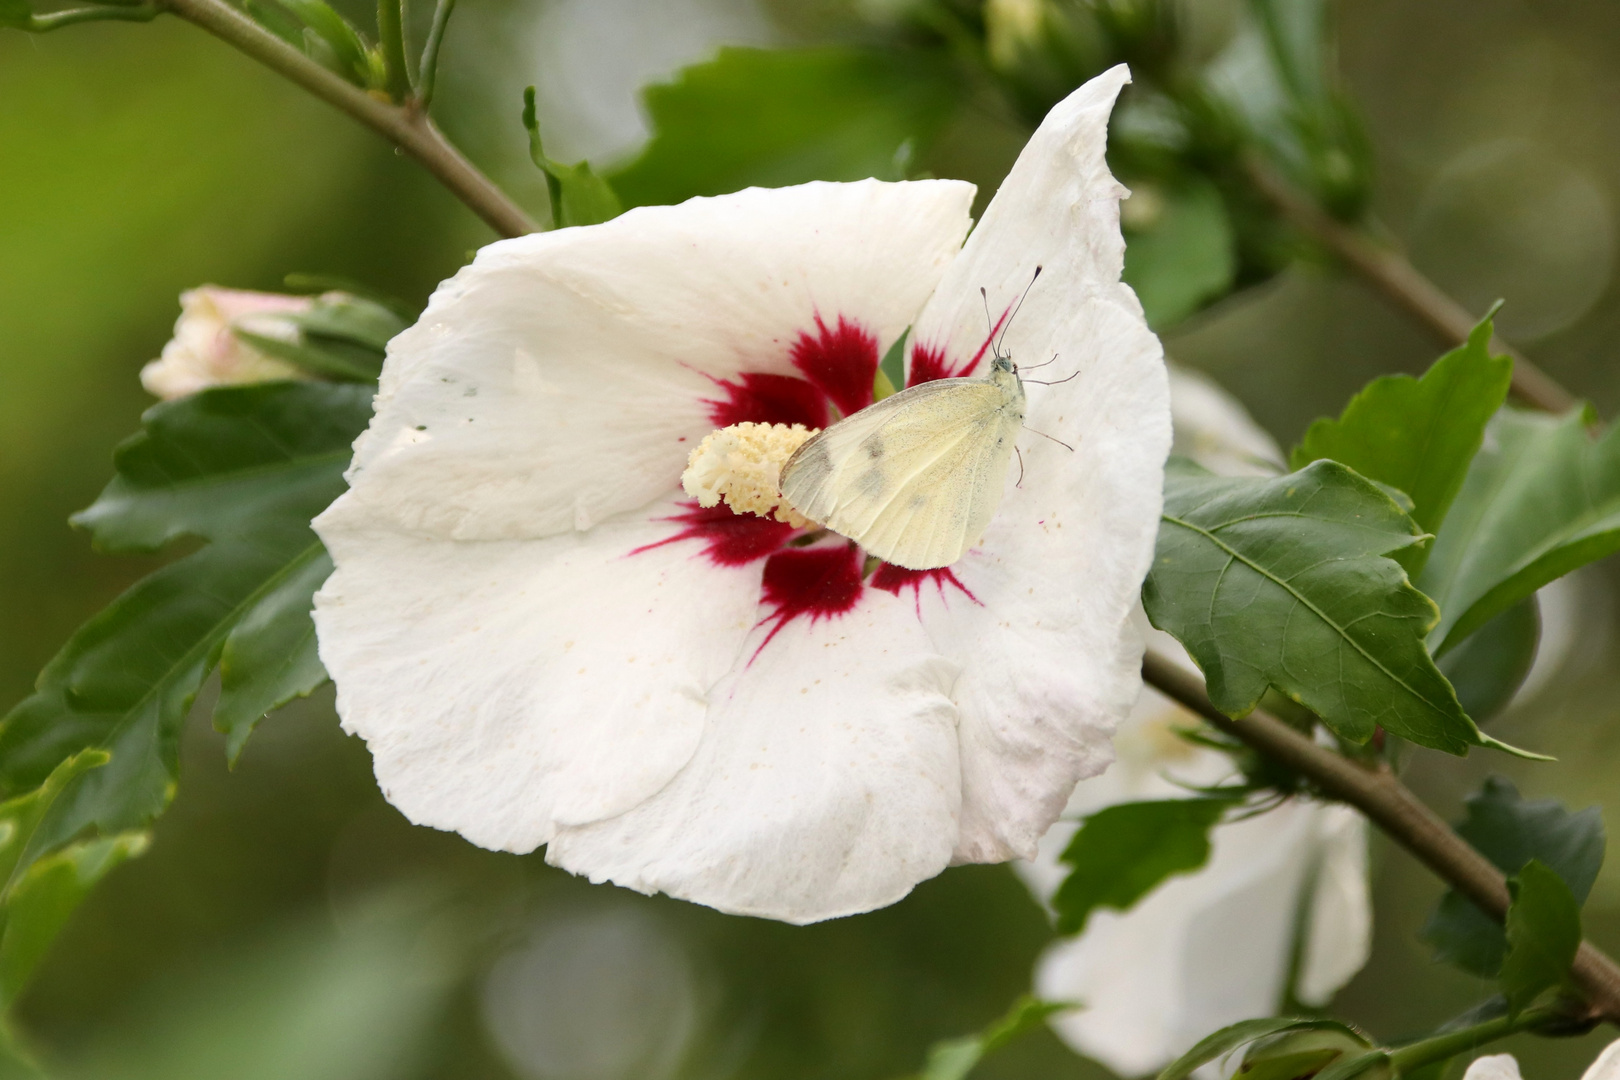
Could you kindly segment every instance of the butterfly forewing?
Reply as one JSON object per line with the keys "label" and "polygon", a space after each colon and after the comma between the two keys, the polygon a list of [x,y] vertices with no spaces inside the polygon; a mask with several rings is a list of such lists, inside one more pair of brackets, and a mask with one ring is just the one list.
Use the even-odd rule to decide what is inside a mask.
{"label": "butterfly forewing", "polygon": [[840,421],[805,443],[783,468],[780,486],[785,499],[803,514],[860,543],[868,552],[897,565],[920,570],[951,564],[980,539],[1000,502],[1006,469],[1022,419],[1022,391],[1014,376],[999,382],[989,378],[942,379],[912,387]]}

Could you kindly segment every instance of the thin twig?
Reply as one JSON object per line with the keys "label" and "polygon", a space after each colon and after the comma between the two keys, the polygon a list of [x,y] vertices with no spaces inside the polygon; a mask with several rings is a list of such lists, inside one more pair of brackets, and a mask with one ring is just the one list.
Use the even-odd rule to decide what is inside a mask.
{"label": "thin twig", "polygon": [[[1323,792],[1357,808],[1448,883],[1497,920],[1504,919],[1511,900],[1503,874],[1408,789],[1386,766],[1371,770],[1315,742],[1259,708],[1238,720],[1230,719],[1212,704],[1199,677],[1150,650],[1143,660],[1143,680],[1216,727],[1313,781]],[[1588,942],[1582,943],[1571,972],[1597,1014],[1606,1020],[1620,1026],[1620,966]]]}
{"label": "thin twig", "polygon": [[[1296,227],[1326,247],[1390,299],[1453,346],[1464,342],[1478,319],[1430,281],[1399,252],[1370,238],[1367,234],[1331,217],[1261,162],[1251,159],[1247,164],[1248,175],[1257,188]],[[1498,336],[1496,346],[1514,359],[1512,391],[1522,400],[1540,409],[1561,414],[1578,404],[1576,397]]]}
{"label": "thin twig", "polygon": [[420,108],[381,101],[321,66],[221,0],[164,0],[164,6],[170,11],[212,33],[385,136],[417,160],[501,236],[511,237],[538,231],[538,226],[527,214],[448,142]]}
{"label": "thin twig", "polygon": [[419,64],[417,97],[423,110],[427,109],[432,102],[435,89],[439,53],[448,23],[455,6],[455,0],[438,0]]}

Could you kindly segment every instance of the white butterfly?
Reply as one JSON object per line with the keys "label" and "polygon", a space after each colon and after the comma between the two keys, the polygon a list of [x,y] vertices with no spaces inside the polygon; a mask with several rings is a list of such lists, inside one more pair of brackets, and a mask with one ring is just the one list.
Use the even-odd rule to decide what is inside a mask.
{"label": "white butterfly", "polygon": [[780,471],[780,491],[789,504],[803,515],[859,543],[869,553],[897,566],[919,570],[949,566],[981,539],[1001,502],[1007,469],[1025,416],[1025,391],[1016,366],[998,344],[987,376],[932,380],[906,389],[836,422],[801,445]]}
{"label": "white butterfly", "polygon": [[859,543],[866,551],[892,564],[917,570],[948,566],[979,541],[998,508],[1015,440],[1024,423],[1024,387],[1010,358],[997,355],[987,376],[939,379],[910,387],[841,420],[806,441],[782,467],[780,483],[781,494],[801,514]]}

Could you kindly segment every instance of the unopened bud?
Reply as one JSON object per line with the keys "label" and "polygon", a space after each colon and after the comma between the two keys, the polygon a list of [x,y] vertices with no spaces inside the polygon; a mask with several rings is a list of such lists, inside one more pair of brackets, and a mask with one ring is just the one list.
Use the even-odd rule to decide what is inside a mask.
{"label": "unopened bud", "polygon": [[217,386],[307,377],[298,367],[268,355],[238,337],[237,330],[291,343],[298,341],[298,328],[282,316],[307,312],[314,302],[313,298],[203,286],[181,294],[182,313],[176,323],[173,337],[164,347],[160,358],[149,363],[141,371],[142,386],[155,396],[169,400]]}

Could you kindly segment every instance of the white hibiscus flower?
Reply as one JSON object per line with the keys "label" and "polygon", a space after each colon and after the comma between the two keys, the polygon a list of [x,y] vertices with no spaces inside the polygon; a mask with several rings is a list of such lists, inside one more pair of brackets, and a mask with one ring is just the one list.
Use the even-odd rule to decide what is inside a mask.
{"label": "white hibiscus flower", "polygon": [[[1365,819],[1348,806],[1296,798],[1260,815],[1215,828],[1210,861],[1195,874],[1171,878],[1128,912],[1094,911],[1083,934],[1051,944],[1038,962],[1035,986],[1045,999],[1079,1001],[1084,1007],[1053,1018],[1052,1027],[1071,1047],[1127,1077],[1159,1070],[1210,1032],[1239,1020],[1274,1014],[1282,1005],[1292,968],[1294,993],[1304,1004],[1322,1005],[1367,962],[1372,916],[1367,876]],[[1208,786],[1234,779],[1231,759],[1216,751],[1196,747],[1175,733],[1198,725],[1198,718],[1149,688],[1115,738],[1118,760],[1106,773],[1077,786],[1064,817],[1041,841],[1039,857],[1018,869],[1040,900],[1047,901],[1069,871],[1057,861],[1084,816],[1116,803],[1190,796],[1187,785]],[[1199,374],[1171,368],[1175,450],[1224,475],[1281,472],[1282,453],[1234,399]],[[1151,630],[1150,646],[1197,670],[1173,637]]]}
{"label": "white hibiscus flower", "polygon": [[[338,566],[315,606],[322,658],[335,679],[345,728],[366,738],[383,793],[413,821],[455,831],[483,847],[522,852],[547,844],[547,860],[575,872],[732,911],[805,923],[889,904],[949,864],[1030,856],[1077,781],[1108,764],[1110,734],[1138,694],[1141,641],[1129,617],[1152,554],[1170,426],[1162,352],[1120,276],[1119,187],[1103,163],[1108,114],[1129,73],[1118,67],[1080,89],[1050,113],[965,244],[973,186],[955,181],[818,183],[633,210],[609,223],[495,243],[436,293],[419,323],[391,342],[371,429],[357,442],[349,489],[316,523]],[[1030,388],[1027,425],[1073,446],[1026,438],[1022,486],[1014,476],[984,541],[949,569],[919,572],[875,565],[843,537],[688,501],[678,482],[690,450],[715,428],[746,421],[822,426],[869,403],[879,355],[910,326],[909,382],[989,368],[981,286],[1002,318],[1039,264],[1045,269],[1005,341],[1015,358],[1058,358],[1074,381]]]}

